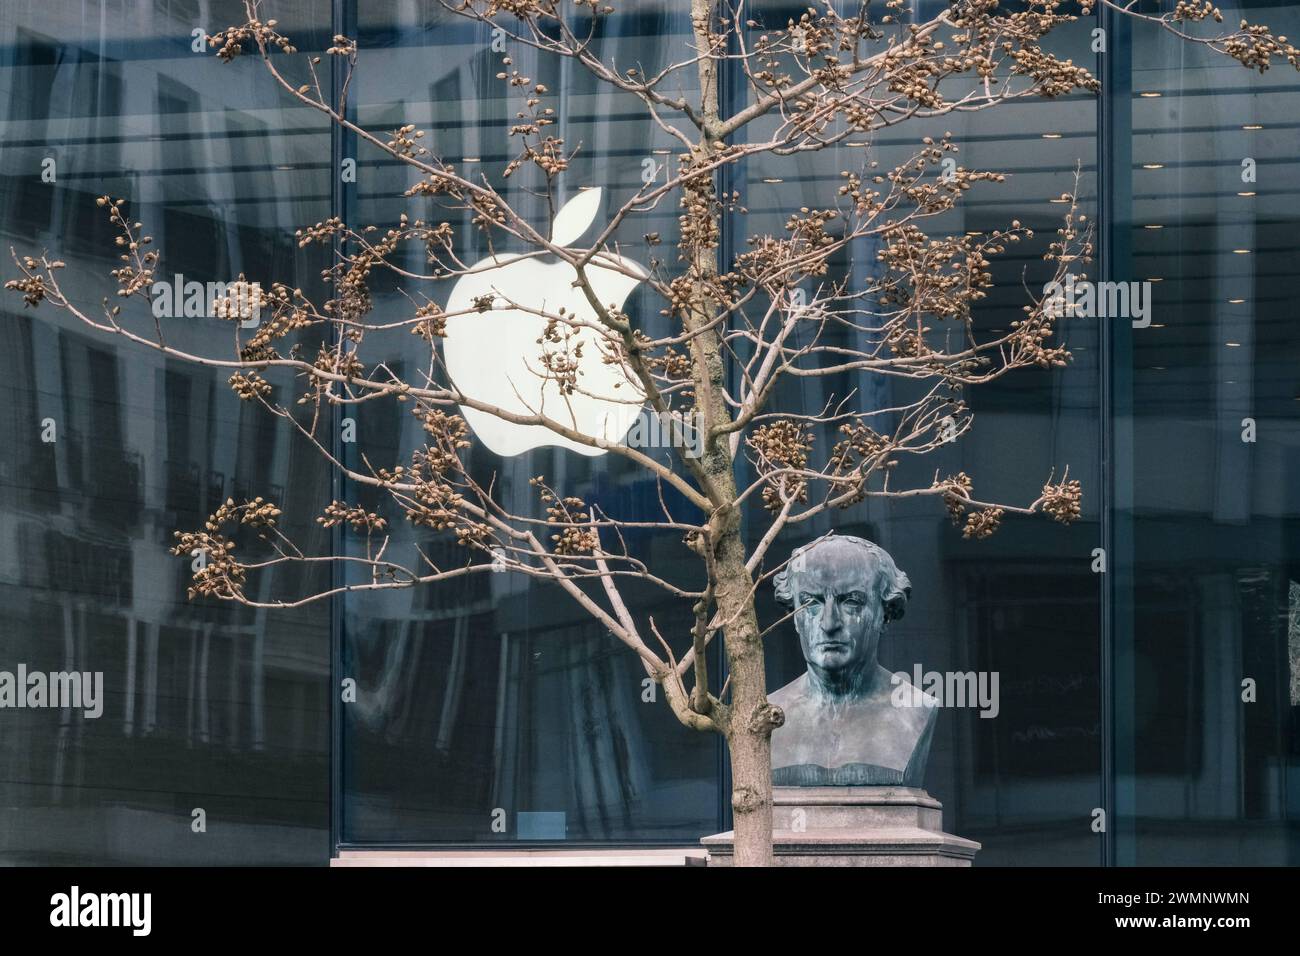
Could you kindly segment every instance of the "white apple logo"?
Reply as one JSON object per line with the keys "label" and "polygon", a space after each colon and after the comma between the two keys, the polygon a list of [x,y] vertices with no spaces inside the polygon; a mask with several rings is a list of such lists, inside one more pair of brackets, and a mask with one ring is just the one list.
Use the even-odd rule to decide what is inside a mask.
{"label": "white apple logo", "polygon": [[[503,306],[514,303],[556,315],[563,308],[566,314],[593,321],[592,310],[581,289],[574,287],[577,272],[566,262],[545,263],[534,257],[504,255],[479,262],[456,282],[445,308],[448,313],[465,312],[447,319],[442,355],[455,387],[469,398],[521,415],[541,414],[584,435],[613,444],[621,442],[643,409],[644,393],[627,368],[603,362],[596,331],[582,327],[569,341],[569,345],[583,344],[577,391],[565,396],[554,377],[542,377],[539,344],[547,321],[538,315]],[[514,456],[540,446],[557,445],[591,457],[605,454],[605,449],[576,442],[542,425],[520,425],[462,405],[461,412],[481,442],[500,457]],[[618,309],[647,273],[634,261],[610,256],[605,261],[615,263],[631,275],[598,264],[598,257],[585,268],[597,300]],[[594,188],[579,193],[558,211],[552,229],[552,243],[565,248],[580,237],[595,218],[602,190]],[[495,308],[476,313],[474,302],[490,296]]]}

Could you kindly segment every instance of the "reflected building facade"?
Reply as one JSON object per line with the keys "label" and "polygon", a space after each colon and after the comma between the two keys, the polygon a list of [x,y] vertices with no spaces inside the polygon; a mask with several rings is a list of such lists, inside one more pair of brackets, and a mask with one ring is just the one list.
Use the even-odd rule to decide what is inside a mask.
{"label": "reflected building facade", "polygon": [[[947,829],[983,843],[978,865],[1295,863],[1300,852],[1300,541],[1296,541],[1300,338],[1292,330],[1289,279],[1300,272],[1300,161],[1296,147],[1300,76],[1279,67],[1262,75],[1101,14],[1060,31],[1059,46],[1103,78],[1103,96],[1020,102],[881,134],[873,147],[883,167],[911,153],[919,136],[952,130],[964,166],[1007,172],[1007,183],[978,189],[933,227],[948,233],[1004,228],[1013,218],[1050,237],[1080,169],[1078,196],[1098,230],[1100,278],[1153,283],[1151,323],[1073,322],[1067,369],[1023,372],[969,393],[975,429],[954,446],[899,467],[899,481],[928,484],[933,472],[974,474],[986,500],[1032,500],[1054,466],[1084,483],[1083,515],[1070,527],[1010,517],[990,540],[967,542],[932,502],[872,500],[811,522],[776,545],[782,554],[831,529],[880,543],[912,581],[914,600],[882,638],[879,657],[897,670],[998,672],[999,715],[944,708],[936,724],[924,786],[945,805]],[[187,598],[188,562],[167,553],[175,529],[196,527],[221,500],[259,495],[282,502],[292,535],[322,551],[358,547],[313,522],[330,498],[367,501],[365,490],[340,486],[309,444],[231,393],[224,373],[164,359],[8,295],[0,304],[4,439],[0,449],[0,668],[104,671],[104,717],[59,711],[0,711],[0,863],[325,863],[338,848],[554,845],[685,846],[730,826],[725,751],[718,739],[683,729],[646,687],[638,661],[550,587],[510,574],[271,612]],[[384,225],[408,209],[409,176],[279,94],[250,63],[224,66],[192,38],[242,20],[242,4],[134,0],[91,6],[14,0],[0,9],[0,226],[6,247],[49,250],[70,263],[66,282],[88,304],[111,292],[112,234],[93,198],[123,195],[155,238],[167,277],[318,283],[328,251],[296,245],[293,229],[330,218]],[[368,129],[429,128],[446,157],[497,178],[512,156],[512,116],[491,31],[447,15],[435,0],[286,0],[274,12],[301,50],[323,49],[335,33],[358,35],[363,53],[350,108]],[[630,194],[675,145],[648,116],[574,67],[513,50],[518,69],[559,93],[560,136],[581,146],[564,183]],[[469,463],[509,501],[527,501],[535,474],[623,515],[658,511],[659,489],[625,461],[543,448],[507,459],[475,446]],[[846,144],[795,160],[752,159],[725,174],[748,210],[724,222],[724,252],[740,250],[747,235],[779,232],[791,207],[825,205],[841,171],[862,164],[862,147]],[[672,58],[690,32],[683,4],[635,0],[606,21],[602,53],[650,69]],[[340,449],[350,463],[402,461],[422,438],[418,421],[371,402],[355,410],[357,441]],[[997,260],[980,328],[1007,328],[1045,271],[1037,247]],[[785,382],[778,404],[812,410],[853,389],[885,408],[907,399],[907,386],[849,374]],[[633,545],[657,569],[691,566],[679,534],[645,530]],[[768,643],[769,687],[783,687],[805,669],[792,631]],[[229,327],[174,317],[168,340],[217,354]],[[628,601],[665,629],[686,626],[688,609],[630,589]],[[267,598],[321,586],[291,564],[257,579]],[[1300,32],[1300,9],[1288,3],[1239,10],[1293,36]],[[402,316],[410,304],[391,277],[375,276],[375,315]],[[635,223],[673,243],[677,210],[665,209]],[[545,202],[512,183],[502,192],[539,222]],[[633,292],[626,309],[648,325],[659,320],[650,293]],[[763,0],[754,18],[783,24],[794,9]],[[785,613],[765,588],[759,617],[772,622]],[[357,182],[341,183],[336,161],[357,158]],[[415,349],[387,357],[396,370],[415,369]],[[486,255],[464,222],[466,261]],[[339,701],[341,678],[357,680],[357,703]],[[1090,52],[1096,26],[1106,29],[1107,53]],[[435,560],[455,546],[423,535]],[[207,834],[192,832],[193,809],[206,810]]]}

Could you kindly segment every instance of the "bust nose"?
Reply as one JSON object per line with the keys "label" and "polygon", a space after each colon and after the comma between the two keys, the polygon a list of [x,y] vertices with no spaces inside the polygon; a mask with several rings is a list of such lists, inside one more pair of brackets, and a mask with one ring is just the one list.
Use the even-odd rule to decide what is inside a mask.
{"label": "bust nose", "polygon": [[842,622],[838,602],[831,596],[824,604],[819,623],[821,631],[825,634],[833,634],[840,630]]}

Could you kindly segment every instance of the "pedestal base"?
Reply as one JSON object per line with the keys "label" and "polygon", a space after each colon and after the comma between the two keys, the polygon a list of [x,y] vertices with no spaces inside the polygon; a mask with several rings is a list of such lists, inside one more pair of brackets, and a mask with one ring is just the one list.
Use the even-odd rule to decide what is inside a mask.
{"label": "pedestal base", "polygon": [[[922,789],[897,787],[776,787],[773,791],[774,857],[777,866],[970,866],[982,844],[943,832],[942,805]],[[732,866],[734,854],[734,833],[730,831],[701,839],[709,854],[708,866]]]}

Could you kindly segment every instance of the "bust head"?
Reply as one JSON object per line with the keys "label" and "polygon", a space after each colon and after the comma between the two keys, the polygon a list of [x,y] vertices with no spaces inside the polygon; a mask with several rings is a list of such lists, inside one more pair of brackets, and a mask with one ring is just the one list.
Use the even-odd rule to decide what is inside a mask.
{"label": "bust head", "polygon": [[794,620],[813,688],[831,697],[859,697],[869,689],[876,669],[880,635],[885,624],[902,616],[910,591],[910,583],[886,552],[867,540],[850,536],[828,535],[794,551],[788,566],[775,577],[776,597],[795,611]]}

